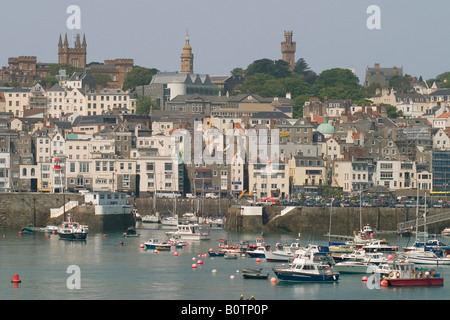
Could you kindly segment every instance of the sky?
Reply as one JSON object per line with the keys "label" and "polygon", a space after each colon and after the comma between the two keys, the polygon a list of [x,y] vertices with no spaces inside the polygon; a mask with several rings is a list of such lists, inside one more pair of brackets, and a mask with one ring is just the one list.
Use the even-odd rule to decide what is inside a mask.
{"label": "sky", "polygon": [[[57,46],[60,34],[72,36],[77,33],[86,34],[87,44],[87,62],[102,62],[107,59],[132,58],[137,65],[162,71],[180,71],[180,57],[188,31],[194,59],[194,73],[227,76],[235,67],[245,68],[254,61],[265,58],[273,60],[281,59],[281,43],[284,39],[284,31],[291,30],[296,44],[295,59],[303,58],[316,73],[333,68],[353,68],[362,84],[366,68],[378,63],[383,67],[403,67],[404,73],[429,79],[449,70],[450,42],[446,36],[450,9],[450,0],[280,0],[129,0],[125,1],[111,0],[16,0],[2,2],[0,8],[0,27],[2,38],[0,45],[0,66],[7,66],[8,58],[24,55],[36,56],[39,62],[57,62]],[[80,29],[68,29],[67,22],[74,13],[66,11],[71,4],[80,7]],[[379,22],[379,29],[368,29],[367,20]],[[366,12],[371,4],[379,7],[379,16],[374,16],[374,11]]]}

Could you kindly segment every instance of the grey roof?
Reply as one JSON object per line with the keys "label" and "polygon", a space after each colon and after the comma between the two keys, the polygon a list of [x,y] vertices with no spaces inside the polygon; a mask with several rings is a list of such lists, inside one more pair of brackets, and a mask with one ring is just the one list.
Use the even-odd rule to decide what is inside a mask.
{"label": "grey roof", "polygon": [[254,114],[251,118],[254,119],[275,119],[286,118],[288,119],[291,118],[284,113],[279,111],[272,111],[274,112],[266,111],[262,111]]}
{"label": "grey roof", "polygon": [[64,91],[62,92],[66,91],[57,83],[53,85],[49,90],[50,91]]}

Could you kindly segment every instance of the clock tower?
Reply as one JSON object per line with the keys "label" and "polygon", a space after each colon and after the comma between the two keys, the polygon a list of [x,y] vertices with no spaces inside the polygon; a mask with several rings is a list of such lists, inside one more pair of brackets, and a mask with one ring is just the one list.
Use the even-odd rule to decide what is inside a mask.
{"label": "clock tower", "polygon": [[189,37],[187,32],[186,37],[186,42],[181,55],[181,73],[193,73],[193,63],[194,57],[192,53],[192,49],[189,43]]}

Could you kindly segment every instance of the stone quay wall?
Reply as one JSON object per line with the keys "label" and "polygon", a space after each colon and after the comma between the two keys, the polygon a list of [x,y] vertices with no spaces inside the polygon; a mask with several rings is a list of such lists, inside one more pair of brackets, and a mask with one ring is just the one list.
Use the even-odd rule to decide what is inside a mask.
{"label": "stone quay wall", "polygon": [[0,193],[0,229],[20,229],[28,225],[39,227],[44,227],[49,224],[58,224],[64,220],[63,215],[53,219],[50,216],[50,209],[59,208],[63,206],[64,202],[73,201],[79,201],[80,205],[66,212],[66,214],[71,213],[73,218],[78,222],[89,225],[91,231],[113,230],[126,230],[127,227],[134,225],[134,220],[131,212],[126,214],[95,215],[94,205],[83,205],[84,199],[83,195],[75,193],[58,194],[44,193]]}
{"label": "stone quay wall", "polygon": [[[333,208],[332,213],[330,207],[321,208],[315,207],[296,207],[281,217],[280,214],[284,207],[272,206],[263,207],[263,211],[262,216],[247,216],[241,215],[241,209],[237,206],[233,206],[229,208],[227,216],[227,229],[231,231],[254,232],[270,233],[271,232],[316,233],[327,234],[330,229],[330,214],[331,216],[331,235],[352,235],[354,231],[359,230],[360,226],[360,208],[340,208],[342,207]],[[367,207],[361,209],[362,225],[370,225],[378,232],[395,232],[397,229],[397,224],[416,219],[416,213],[414,208],[387,208]],[[450,221],[431,224],[427,226],[428,233],[440,233],[443,228],[450,226]],[[427,216],[449,211],[449,209],[429,209]],[[422,226],[419,231],[423,230]]]}

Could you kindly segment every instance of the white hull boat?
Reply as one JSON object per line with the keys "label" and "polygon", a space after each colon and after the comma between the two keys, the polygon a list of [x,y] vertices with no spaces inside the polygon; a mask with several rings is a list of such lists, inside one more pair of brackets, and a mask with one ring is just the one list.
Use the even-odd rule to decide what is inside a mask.
{"label": "white hull boat", "polygon": [[369,274],[373,273],[376,267],[375,265],[366,262],[358,261],[345,261],[337,263],[334,266],[335,270],[339,272],[341,274],[364,274],[368,273]]}
{"label": "white hull boat", "polygon": [[200,225],[196,224],[187,224],[185,225],[178,225],[176,231],[170,231],[166,232],[167,235],[172,236],[176,236],[183,240],[209,240],[210,238],[210,234],[209,230],[204,230],[200,228]]}

